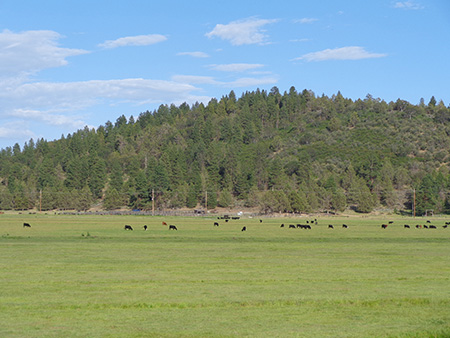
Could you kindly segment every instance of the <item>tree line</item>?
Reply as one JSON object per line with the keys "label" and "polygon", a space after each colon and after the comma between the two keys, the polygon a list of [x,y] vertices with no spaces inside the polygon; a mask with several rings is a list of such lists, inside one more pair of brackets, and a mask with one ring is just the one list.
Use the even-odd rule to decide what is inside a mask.
{"label": "tree line", "polygon": [[121,116],[113,123],[109,121],[95,129],[84,128],[53,141],[30,139],[22,148],[19,144],[0,150],[0,210],[24,210],[36,208],[42,210],[67,209],[86,210],[94,206],[107,210],[123,208],[146,210],[206,206],[210,209],[218,207],[255,207],[264,212],[341,212],[349,208],[365,214],[379,208],[410,212],[414,207],[417,216],[428,211],[450,214],[450,172],[448,167],[450,142],[450,107],[432,97],[427,104],[423,99],[416,105],[400,99],[389,103],[370,95],[358,100],[346,99],[340,92],[331,96],[319,96],[308,90],[298,91],[293,87],[282,93],[274,86],[270,91],[258,90],[244,93],[238,99],[233,91],[219,99],[213,99],[207,104],[161,105],[157,110],[142,112],[137,118]]}

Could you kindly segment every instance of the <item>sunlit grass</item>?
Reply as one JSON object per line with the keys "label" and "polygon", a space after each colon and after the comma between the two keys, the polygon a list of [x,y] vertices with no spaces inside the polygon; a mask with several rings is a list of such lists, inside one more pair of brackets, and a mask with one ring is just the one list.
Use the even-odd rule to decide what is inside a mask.
{"label": "sunlit grass", "polygon": [[[173,218],[126,216],[5,215],[0,216],[0,336],[5,337],[202,337],[258,336],[268,337],[448,337],[450,330],[450,263],[450,231],[442,228],[444,218],[435,222],[439,229],[416,229],[412,226],[426,220],[396,217],[386,230],[379,227],[388,219],[376,218],[322,218],[309,230],[280,228],[280,224],[304,223],[306,219],[265,218],[261,224],[257,218],[236,220],[213,227],[214,218]],[[177,225],[178,231],[169,230],[161,221]],[[135,231],[124,231],[124,224],[131,224]],[[23,221],[32,224],[31,228],[22,228]],[[403,223],[411,224],[411,229],[403,229]],[[328,229],[328,224],[333,224],[335,229]],[[142,230],[145,223],[149,230]],[[240,231],[245,224],[247,231]],[[341,228],[344,222],[348,229]]]}

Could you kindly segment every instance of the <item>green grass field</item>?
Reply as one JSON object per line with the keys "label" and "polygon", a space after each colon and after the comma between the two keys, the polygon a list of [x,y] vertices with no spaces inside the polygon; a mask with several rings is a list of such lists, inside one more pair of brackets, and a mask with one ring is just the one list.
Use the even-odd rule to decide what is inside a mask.
{"label": "green grass field", "polygon": [[[260,224],[258,219],[234,220],[213,228],[214,218],[173,218],[130,216],[75,216],[2,214],[0,221],[0,337],[450,337],[450,229],[443,229],[444,219],[432,219],[439,229],[414,229],[415,224],[425,224],[423,219],[391,217],[395,222],[384,230],[379,227],[389,218],[319,218],[319,223],[310,230],[280,228],[280,223],[304,223],[305,219],[267,218]],[[162,221],[176,225],[179,231],[169,231]],[[124,224],[131,224],[135,231],[124,231]],[[29,222],[33,227],[23,229],[22,222]],[[410,224],[412,229],[403,229],[404,223]],[[334,224],[336,229],[327,229],[328,224]],[[148,224],[148,231],[143,231],[143,224]],[[341,227],[342,223],[348,224],[348,230]],[[245,224],[247,231],[240,231]]]}

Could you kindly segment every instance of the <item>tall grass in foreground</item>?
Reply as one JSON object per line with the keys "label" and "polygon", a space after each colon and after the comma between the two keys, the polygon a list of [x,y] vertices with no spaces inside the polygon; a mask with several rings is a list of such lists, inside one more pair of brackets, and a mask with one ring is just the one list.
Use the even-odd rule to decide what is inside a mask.
{"label": "tall grass in foreground", "polygon": [[[5,215],[0,216],[0,337],[307,337],[450,337],[450,229],[442,229],[443,219],[435,222],[439,229],[403,229],[403,223],[417,224],[399,217],[385,230],[379,227],[386,220],[374,218],[321,219],[311,230],[280,228],[280,224],[305,222],[297,219],[264,219],[262,223],[252,218],[220,223],[220,227],[213,227],[213,218],[174,218],[122,216]],[[177,226],[178,231],[171,231],[160,223],[164,220]],[[135,231],[124,231],[124,224],[131,224]],[[31,228],[22,228],[23,221],[31,223]],[[327,229],[328,224],[334,224],[336,229]],[[148,231],[143,231],[143,224],[148,225]],[[348,223],[348,230],[339,226]],[[240,231],[245,224],[247,231]]]}

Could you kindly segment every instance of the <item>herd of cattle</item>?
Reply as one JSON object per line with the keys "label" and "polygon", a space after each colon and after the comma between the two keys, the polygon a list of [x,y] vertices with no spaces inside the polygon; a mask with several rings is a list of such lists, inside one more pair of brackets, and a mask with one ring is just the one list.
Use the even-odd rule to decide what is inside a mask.
{"label": "herd of cattle", "polygon": [[[312,229],[311,225],[318,225],[317,219],[309,221],[308,219],[305,224],[287,224],[286,227],[284,223],[279,227],[283,228],[285,227],[291,229],[303,229],[310,230]],[[431,224],[431,221],[427,220],[426,223],[428,224],[419,224],[415,225],[415,228],[420,229],[424,228],[425,229],[437,229],[437,226]],[[163,221],[162,224],[164,226],[168,226],[168,230],[178,230],[175,225],[169,225]],[[395,222],[389,221],[386,225],[384,222],[381,226],[382,229],[386,229]],[[132,226],[128,224],[124,226],[124,230],[128,230],[132,231],[134,230]],[[31,228],[30,224],[25,222],[23,225],[24,228]],[[329,224],[327,229],[334,229],[336,225]],[[450,223],[446,221],[442,228],[446,229]],[[142,230],[146,231],[148,229],[148,225],[144,225]],[[215,227],[219,227],[219,222],[214,222],[213,225]],[[347,229],[348,225],[342,223],[342,228]],[[409,229],[412,226],[405,224],[402,226]],[[247,227],[243,225],[241,231],[246,231]],[[239,219],[239,217],[234,217],[231,219]],[[224,222],[228,222],[228,217]],[[263,222],[260,218],[259,222],[261,223]],[[223,219],[222,217],[218,219]]]}

